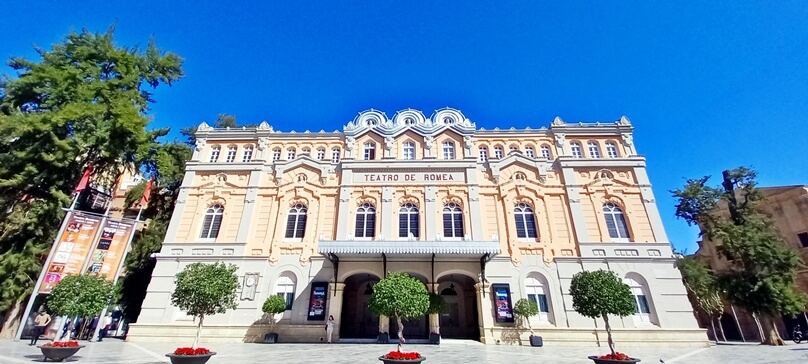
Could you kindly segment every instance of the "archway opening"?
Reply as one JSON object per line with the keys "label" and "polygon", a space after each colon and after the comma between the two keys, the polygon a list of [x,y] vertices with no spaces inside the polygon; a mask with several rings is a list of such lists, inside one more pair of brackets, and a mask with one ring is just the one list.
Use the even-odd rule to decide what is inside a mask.
{"label": "archway opening", "polygon": [[468,339],[479,340],[480,336],[479,327],[479,319],[476,292],[475,287],[476,281],[470,277],[462,274],[445,275],[438,279],[438,283],[437,292],[444,298],[445,304],[445,311],[439,315],[440,331],[441,337],[446,338]]}
{"label": "archway opening", "polygon": [[344,280],[344,284],[342,312],[340,320],[340,338],[357,339],[376,339],[379,332],[379,317],[372,314],[370,310],[369,305],[373,287],[380,279],[376,275],[370,274],[355,274]]}

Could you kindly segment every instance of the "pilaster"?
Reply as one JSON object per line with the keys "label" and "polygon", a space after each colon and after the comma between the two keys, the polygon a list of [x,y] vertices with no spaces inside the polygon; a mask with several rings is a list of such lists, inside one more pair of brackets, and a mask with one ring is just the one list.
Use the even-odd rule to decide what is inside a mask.
{"label": "pilaster", "polygon": [[591,241],[586,228],[586,223],[580,199],[580,187],[578,187],[574,169],[569,167],[562,167],[562,171],[566,190],[574,229],[578,242],[587,242]]}
{"label": "pilaster", "polygon": [[668,242],[668,238],[665,231],[657,205],[655,201],[655,197],[651,187],[650,181],[645,167],[635,167],[634,172],[641,189],[641,195],[643,202],[654,236],[654,240],[657,242]]}
{"label": "pilaster", "polygon": [[394,212],[393,202],[394,194],[393,187],[389,186],[385,186],[382,190],[382,197],[381,212],[382,216],[381,221],[381,229],[380,238],[383,240],[391,240],[394,235],[393,232],[395,226],[397,225],[393,223],[393,210]]}
{"label": "pilaster", "polygon": [[236,240],[237,243],[246,243],[248,239],[250,228],[253,222],[253,216],[255,209],[257,194],[261,176],[261,170],[255,170],[250,173],[244,207],[240,221],[239,227]]}
{"label": "pilaster", "polygon": [[497,342],[493,335],[494,319],[491,313],[495,312],[493,309],[490,288],[490,283],[484,282],[474,285],[476,292],[478,307],[478,321],[480,325],[480,341],[485,344],[491,344]]}
{"label": "pilaster", "polygon": [[194,180],[196,172],[194,171],[186,171],[180,187],[180,191],[170,220],[164,240],[164,242],[175,242],[180,223],[183,217],[189,193]]}
{"label": "pilaster", "polygon": [[424,236],[427,240],[435,239],[437,232],[437,213],[436,190],[435,185],[427,185],[425,191],[425,205],[423,219],[425,220],[426,230]]}
{"label": "pilaster", "polygon": [[477,177],[477,172],[476,168],[468,168],[466,171],[466,180],[468,184],[468,209],[471,222],[471,236],[472,240],[478,241],[484,239],[483,234],[482,211],[480,201],[479,187]]}
{"label": "pilaster", "polygon": [[334,293],[329,292],[328,303],[328,315],[333,316],[335,320],[334,330],[332,340],[338,342],[339,340],[339,335],[341,324],[341,314],[343,302],[343,296],[345,284],[343,283],[337,283],[335,284],[330,284],[330,289],[334,289]]}
{"label": "pilaster", "polygon": [[337,216],[337,233],[336,240],[346,240],[348,235],[348,230],[349,226],[348,221],[342,219],[348,219],[349,215],[349,209],[352,187],[350,184],[352,180],[352,170],[348,169],[343,169],[341,178],[344,184],[340,187],[339,200],[339,212]]}

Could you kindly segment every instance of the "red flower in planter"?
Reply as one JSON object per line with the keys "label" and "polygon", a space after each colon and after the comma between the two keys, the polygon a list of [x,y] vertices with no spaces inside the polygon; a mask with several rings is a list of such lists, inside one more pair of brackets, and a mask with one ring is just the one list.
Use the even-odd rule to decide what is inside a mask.
{"label": "red flower in planter", "polygon": [[599,359],[614,360],[629,360],[633,359],[624,353],[616,352],[615,353],[614,355],[610,354],[605,355],[598,357]]}
{"label": "red flower in planter", "polygon": [[78,347],[80,346],[78,342],[76,341],[57,341],[53,342],[49,342],[43,345],[43,347],[47,347],[64,348]]}
{"label": "red flower in planter", "polygon": [[182,356],[205,355],[212,353],[208,349],[201,347],[195,349],[190,347],[180,347],[174,351],[173,355]]}
{"label": "red flower in planter", "polygon": [[417,360],[421,359],[421,355],[417,352],[407,352],[391,351],[382,358],[393,360]]}

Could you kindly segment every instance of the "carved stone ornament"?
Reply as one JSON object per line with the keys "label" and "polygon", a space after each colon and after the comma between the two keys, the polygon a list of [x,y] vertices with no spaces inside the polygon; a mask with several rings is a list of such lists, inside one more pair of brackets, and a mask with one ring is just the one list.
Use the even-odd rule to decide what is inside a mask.
{"label": "carved stone ornament", "polygon": [[471,149],[473,146],[473,140],[471,136],[467,135],[465,136],[464,137],[464,143],[465,149]]}
{"label": "carved stone ornament", "polygon": [[433,146],[433,144],[434,138],[430,135],[428,135],[424,137],[424,144],[425,144],[424,148],[427,149],[431,150]]}
{"label": "carved stone ornament", "polygon": [[556,116],[553,121],[552,124],[554,126],[560,126],[565,125],[565,122],[558,116]]}
{"label": "carved stone ornament", "polygon": [[267,147],[269,143],[269,139],[266,137],[262,137],[258,139],[258,150],[262,151],[266,150]]}
{"label": "carved stone ornament", "polygon": [[196,151],[202,151],[204,148],[206,144],[206,139],[202,138],[200,138],[196,140],[195,147]]}
{"label": "carved stone ornament", "polygon": [[386,136],[384,140],[384,145],[386,150],[388,150],[388,151],[393,149],[393,138],[390,136]]}
{"label": "carved stone ornament", "polygon": [[623,144],[627,147],[629,147],[633,146],[633,137],[631,133],[622,133],[621,136],[623,140]]}
{"label": "carved stone ornament", "polygon": [[565,140],[565,135],[563,134],[555,134],[555,140],[557,147],[562,148],[564,147],[566,141]]}
{"label": "carved stone ornament", "polygon": [[243,282],[241,296],[241,300],[254,300],[259,277],[259,273],[246,273],[243,279]]}
{"label": "carved stone ornament", "polygon": [[355,138],[349,136],[349,137],[346,138],[345,145],[346,150],[350,153],[354,148],[355,144]]}

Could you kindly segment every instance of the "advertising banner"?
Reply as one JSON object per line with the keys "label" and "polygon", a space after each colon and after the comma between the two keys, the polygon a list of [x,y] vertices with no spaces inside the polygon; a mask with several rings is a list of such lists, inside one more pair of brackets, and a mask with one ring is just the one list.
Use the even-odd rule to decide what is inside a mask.
{"label": "advertising banner", "polygon": [[493,296],[496,313],[496,323],[510,323],[514,322],[509,284],[492,284]]}
{"label": "advertising banner", "polygon": [[50,293],[51,289],[66,275],[75,274],[80,274],[88,253],[93,246],[93,241],[96,236],[102,220],[102,216],[80,212],[74,212],[67,218],[69,219],[65,229],[57,239],[56,244],[58,244],[51,261],[47,269],[43,282],[37,292],[45,294]]}
{"label": "advertising banner", "polygon": [[327,296],[327,292],[328,282],[313,282],[310,295],[309,311],[307,321],[321,321],[325,320],[325,311]]}
{"label": "advertising banner", "polygon": [[123,220],[108,220],[104,225],[99,240],[94,246],[86,272],[89,274],[100,275],[109,280],[114,280],[118,272],[117,271],[126,252],[128,242],[133,230],[135,222]]}

